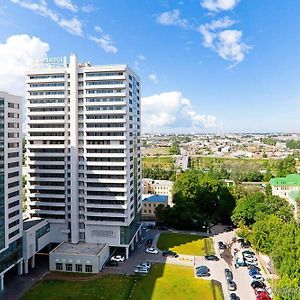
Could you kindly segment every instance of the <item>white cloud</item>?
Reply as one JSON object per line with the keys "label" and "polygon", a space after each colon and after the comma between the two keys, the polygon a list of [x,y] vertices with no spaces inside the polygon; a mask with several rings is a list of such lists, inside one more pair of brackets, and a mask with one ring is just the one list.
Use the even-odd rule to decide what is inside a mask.
{"label": "white cloud", "polygon": [[113,41],[110,35],[106,34],[98,38],[98,37],[91,36],[88,38],[92,41],[96,42],[96,44],[100,46],[104,51],[108,53],[112,53],[114,54],[118,52],[118,50]]}
{"label": "white cloud", "polygon": [[240,1],[241,0],[202,0],[201,5],[204,8],[212,12],[226,11],[234,9]]}
{"label": "white cloud", "polygon": [[251,48],[251,46],[242,41],[243,34],[242,31],[238,30],[229,29],[227,28],[237,23],[226,16],[225,18],[213,21],[200,26],[197,30],[203,35],[203,45],[208,48],[210,48],[214,51],[221,57],[226,60],[234,62],[234,65],[239,63],[243,61],[246,53],[248,53]]}
{"label": "white cloud", "polygon": [[60,15],[54,11],[49,8],[45,0],[42,0],[38,3],[30,2],[22,0],[10,0],[14,3],[24,8],[31,10],[40,15],[46,17],[50,19],[54,22],[56,23],[65,30],[74,35],[80,36],[84,36],[82,29],[82,24],[78,19],[74,17],[70,20],[60,17]]}
{"label": "white cloud", "polygon": [[72,0],[54,0],[54,3],[58,6],[64,9],[65,9],[69,10],[73,12],[77,12],[78,10],[77,6],[70,1]]}
{"label": "white cloud", "polygon": [[46,57],[49,50],[49,45],[36,37],[31,37],[25,34],[21,35],[14,35],[8,38],[4,44],[0,44],[0,51],[1,63],[0,74],[1,90],[9,92],[13,94],[21,95],[25,95],[25,73],[27,69],[31,68],[33,64],[33,60]]}
{"label": "white cloud", "polygon": [[146,57],[143,55],[141,54],[137,56],[138,58],[138,59],[142,60],[146,60]]}
{"label": "white cloud", "polygon": [[89,13],[95,10],[94,6],[93,6],[89,4],[90,5],[85,5],[80,8],[82,12],[87,13]]}
{"label": "white cloud", "polygon": [[142,119],[143,131],[149,132],[153,129],[160,131],[163,131],[171,128],[176,131],[179,128],[193,129],[210,128],[218,127],[216,116],[199,114],[192,105],[190,100],[184,97],[180,91],[171,91],[142,98]]}
{"label": "white cloud", "polygon": [[58,24],[64,29],[68,32],[74,35],[81,36],[83,36],[82,23],[75,17],[71,18],[73,19],[61,19]]}
{"label": "white cloud", "polygon": [[151,81],[156,84],[160,83],[159,82],[159,81],[156,74],[152,73],[150,74],[148,75],[150,76],[148,76]]}
{"label": "white cloud", "polygon": [[95,26],[94,29],[96,32],[101,33],[103,32],[103,29],[99,26]]}
{"label": "white cloud", "polygon": [[175,10],[165,12],[157,16],[156,19],[157,23],[167,26],[172,25],[174,25],[182,27],[187,27],[188,23],[189,22],[185,19],[182,19],[180,16],[180,11],[176,9],[173,9]]}

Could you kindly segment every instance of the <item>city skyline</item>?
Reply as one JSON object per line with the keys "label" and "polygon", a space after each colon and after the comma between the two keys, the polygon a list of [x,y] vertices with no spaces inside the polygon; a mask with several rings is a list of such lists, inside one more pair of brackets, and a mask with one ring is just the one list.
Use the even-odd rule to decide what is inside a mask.
{"label": "city skyline", "polygon": [[[78,54],[79,61],[83,62],[94,56],[92,64],[114,64],[125,63],[132,67],[141,77],[143,83],[142,98],[143,118],[143,132],[181,133],[202,132],[296,132],[299,125],[299,92],[298,81],[299,73],[297,31],[300,24],[296,19],[300,4],[294,3],[285,4],[267,0],[263,2],[256,0],[251,1],[239,0],[219,1],[215,0],[179,1],[158,1],[154,4],[147,1],[142,4],[136,1],[130,1],[130,5],[121,1],[101,1],[101,5],[95,1],[52,1],[6,0],[0,7],[1,24],[0,41],[0,54],[3,66],[0,76],[2,83],[1,89],[24,96],[24,74],[34,58],[44,56],[66,56],[74,52]],[[138,4],[138,9],[131,9]]]}

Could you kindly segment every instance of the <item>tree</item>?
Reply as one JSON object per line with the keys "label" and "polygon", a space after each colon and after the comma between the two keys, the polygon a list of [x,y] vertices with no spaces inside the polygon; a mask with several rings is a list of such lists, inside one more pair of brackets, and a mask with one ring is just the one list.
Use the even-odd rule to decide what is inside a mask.
{"label": "tree", "polygon": [[296,163],[295,158],[291,155],[289,155],[289,156],[283,159],[277,161],[275,165],[277,173],[276,176],[279,177],[284,177],[290,174],[296,173]]}

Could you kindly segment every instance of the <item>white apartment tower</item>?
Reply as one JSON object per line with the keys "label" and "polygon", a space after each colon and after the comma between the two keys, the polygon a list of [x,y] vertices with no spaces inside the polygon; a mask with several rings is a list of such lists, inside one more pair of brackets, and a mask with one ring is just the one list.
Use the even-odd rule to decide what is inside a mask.
{"label": "white apartment tower", "polygon": [[27,138],[27,202],[31,217],[38,217],[48,219],[51,225],[51,242],[68,241],[72,243],[106,243],[113,247],[125,247],[127,256],[129,247],[133,247],[140,229],[141,191],[141,158],[140,135],[141,130],[140,79],[127,65],[114,65],[92,66],[90,62],[78,64],[76,55],[71,55],[68,63],[66,58],[49,58],[39,63],[27,73],[27,113],[28,117]]}
{"label": "white apartment tower", "polygon": [[0,180],[0,290],[2,293],[4,285],[3,282],[5,273],[17,264],[18,264],[20,275],[22,272],[22,209],[22,183],[21,179],[22,167],[22,144],[21,129],[22,125],[21,120],[21,97],[16,96],[0,91]]}

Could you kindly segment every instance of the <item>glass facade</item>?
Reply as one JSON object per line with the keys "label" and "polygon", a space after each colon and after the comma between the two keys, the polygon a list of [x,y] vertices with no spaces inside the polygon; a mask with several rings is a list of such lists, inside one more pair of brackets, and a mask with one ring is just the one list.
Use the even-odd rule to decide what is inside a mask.
{"label": "glass facade", "polygon": [[9,267],[14,264],[21,258],[22,258],[22,238],[19,238],[19,239],[11,243],[7,249],[0,253],[0,272],[2,272]]}
{"label": "glass facade", "polygon": [[0,250],[4,248],[5,246],[5,210],[4,203],[5,205],[4,198],[5,200],[4,191],[5,193],[4,186],[4,98],[0,98]]}

